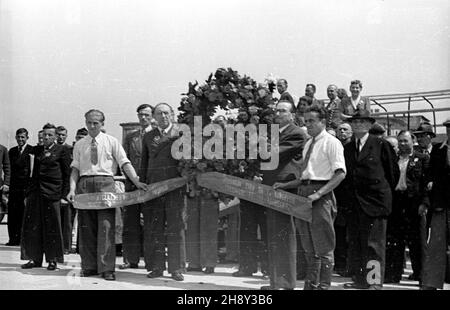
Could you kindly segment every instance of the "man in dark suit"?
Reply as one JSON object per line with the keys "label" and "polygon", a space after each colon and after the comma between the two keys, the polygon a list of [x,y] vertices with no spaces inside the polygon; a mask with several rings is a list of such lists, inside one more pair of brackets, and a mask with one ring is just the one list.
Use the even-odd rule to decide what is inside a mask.
{"label": "man in dark suit", "polygon": [[392,192],[398,180],[398,169],[396,165],[394,152],[388,141],[369,135],[368,132],[375,120],[370,115],[367,110],[359,110],[349,119],[354,135],[352,141],[344,146],[344,152],[347,170],[345,181],[352,190],[348,193],[351,204],[347,217],[350,255],[352,259],[351,265],[356,269],[355,282],[344,284],[344,288],[370,289],[381,289],[383,283],[385,259],[386,234],[387,216],[391,213],[392,203]]}
{"label": "man in dark suit", "polygon": [[25,128],[21,128],[16,131],[16,139],[18,146],[14,147],[9,150],[9,155],[11,166],[11,174],[9,200],[8,217],[8,225],[9,241],[6,245],[16,246],[20,244],[20,238],[22,226],[24,207],[25,191],[29,184],[30,178],[30,154],[32,153],[33,147],[27,144],[28,136],[28,132]]}
{"label": "man in dark suit", "polygon": [[[123,224],[123,256],[124,264],[118,267],[121,269],[134,268],[138,268],[140,258],[143,247],[143,236],[141,224],[141,216],[143,204],[138,204],[124,207]],[[153,128],[149,125],[152,119],[152,113],[153,107],[148,104],[142,104],[137,109],[137,114],[140,126],[140,129],[130,133],[126,136],[124,144],[124,149],[133,166],[140,176],[139,170],[141,165],[142,144],[143,136]],[[125,185],[125,191],[132,191],[136,189],[130,180],[126,180]],[[144,258],[146,266],[150,264],[149,257],[145,256]]]}
{"label": "man in dark suit", "polygon": [[22,266],[22,270],[37,267],[41,267],[44,253],[48,265],[47,270],[55,270],[57,266],[57,262],[64,263],[63,250],[63,239],[60,214],[60,202],[68,194],[69,190],[70,163],[71,159],[67,148],[61,145],[56,143],[56,127],[51,124],[47,124],[43,127],[44,133],[44,145],[35,147],[33,151],[34,159],[33,171],[30,186],[27,190],[27,201],[24,215],[24,219],[21,240],[21,259],[30,261]]}
{"label": "man in dark suit", "polygon": [[[351,275],[352,271],[348,267],[348,244],[346,214],[350,204],[347,194],[349,190],[346,186],[345,182],[341,182],[333,191],[336,197],[337,211],[336,217],[334,222],[334,226],[336,237],[336,244],[334,253],[335,267],[335,272],[340,275],[345,276]],[[338,127],[338,132],[337,137],[344,146],[350,142],[353,134],[350,124],[345,122],[340,124]]]}
{"label": "man in dark suit", "polygon": [[0,204],[0,222],[2,221],[5,213],[6,213],[7,203],[7,195],[9,191],[10,179],[10,164],[7,147],[0,145],[0,197],[1,201]]}
{"label": "man in dark suit", "polygon": [[450,118],[443,123],[446,128],[447,137],[443,142],[433,146],[430,159],[429,180],[428,189],[431,189],[430,198],[430,209],[428,212],[431,217],[431,225],[429,239],[426,246],[423,264],[421,289],[430,290],[443,289],[444,281],[448,282],[450,279],[450,221],[450,193],[449,189],[450,179]]}
{"label": "man in dark suit", "polygon": [[[182,189],[177,189],[162,196],[147,202],[143,208],[144,222],[144,255],[149,258],[150,265],[145,266],[150,273],[146,277],[153,278],[161,277],[165,268],[165,236],[167,236],[168,260],[168,271],[175,281],[184,281],[182,273],[185,269],[186,254],[185,249],[185,210],[182,193]],[[173,109],[166,103],[159,103],[154,108],[153,115],[158,124],[158,128],[152,130],[144,135],[142,147],[141,169],[140,174],[143,182],[149,184],[173,178],[179,177],[178,161],[171,156],[171,148],[173,143],[179,136],[176,124],[171,123]]]}
{"label": "man in dark suit", "polygon": [[370,115],[370,102],[369,98],[361,96],[361,92],[363,87],[362,82],[358,80],[354,80],[350,82],[350,87],[351,97],[345,97],[341,102],[341,118],[344,120],[348,119],[358,111],[363,110],[367,111]]}
{"label": "man in dark suit", "polygon": [[324,106],[324,102],[322,100],[318,100],[315,96],[316,91],[316,87],[315,84],[309,83],[307,83],[305,89],[305,96],[310,97],[312,102],[312,105]]}
{"label": "man in dark suit", "polygon": [[432,144],[432,139],[436,137],[436,135],[433,131],[432,125],[428,122],[424,122],[419,125],[419,127],[412,133],[416,136],[418,145],[415,148],[415,150],[421,153],[425,154],[429,156],[431,153],[433,145]]}
{"label": "man in dark suit", "polygon": [[[260,288],[263,289],[291,289],[295,288],[297,275],[296,264],[297,246],[295,222],[293,217],[271,209],[267,209],[267,233],[269,256],[269,268],[270,286]],[[298,177],[299,171],[298,165],[294,160],[296,156],[302,152],[303,146],[306,140],[306,133],[301,129],[293,124],[293,113],[294,105],[287,101],[279,101],[276,107],[276,112],[275,123],[279,124],[280,133],[279,138],[279,163],[277,169],[263,171],[263,179],[262,183],[270,186],[278,182],[284,182],[294,180]],[[296,195],[297,189],[288,190]]]}
{"label": "man in dark suit", "polygon": [[393,194],[393,205],[392,212],[388,219],[387,228],[386,262],[385,283],[397,283],[402,279],[403,270],[405,246],[408,246],[412,265],[413,273],[409,278],[411,280],[420,280],[420,275],[422,267],[422,248],[421,231],[420,227],[422,218],[425,214],[429,204],[428,194],[426,189],[427,183],[426,178],[428,170],[429,159],[427,155],[418,152],[413,150],[413,135],[408,131],[402,131],[398,134],[399,150],[398,164],[400,171],[400,177]]}
{"label": "man in dark suit", "polygon": [[10,166],[10,162],[8,154],[8,151],[6,147],[2,145],[0,145],[0,193],[8,193],[9,191],[10,179],[10,172],[11,167]]}
{"label": "man in dark suit", "polygon": [[342,123],[341,116],[340,117],[341,111],[341,101],[337,96],[337,92],[338,88],[336,85],[332,84],[327,87],[327,95],[330,100],[326,106],[327,114],[327,120],[326,125],[327,129],[331,128],[335,130],[337,130],[339,125]]}
{"label": "man in dark suit", "polygon": [[[64,254],[69,254],[71,250],[72,244],[72,232],[74,219],[76,211],[70,203],[66,199],[65,195],[61,200],[61,224],[63,233],[64,249]],[[57,144],[63,146],[68,154],[72,159],[72,153],[73,147],[65,142],[68,134],[67,129],[63,126],[58,126],[56,129],[56,140]]]}
{"label": "man in dark suit", "polygon": [[288,85],[288,83],[286,79],[278,79],[277,82],[277,91],[279,92],[280,96],[279,102],[280,101],[287,101],[293,103],[291,104],[295,104],[292,95],[287,91]]}

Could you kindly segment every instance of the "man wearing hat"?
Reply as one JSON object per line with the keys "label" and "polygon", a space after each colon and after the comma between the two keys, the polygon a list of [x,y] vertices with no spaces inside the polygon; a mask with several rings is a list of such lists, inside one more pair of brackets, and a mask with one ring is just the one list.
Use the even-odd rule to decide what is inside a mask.
{"label": "man wearing hat", "polygon": [[450,117],[443,124],[446,128],[447,138],[441,143],[434,145],[430,157],[430,166],[429,170],[430,182],[427,187],[431,189],[430,198],[430,208],[428,212],[431,217],[431,225],[430,234],[428,238],[425,252],[422,273],[422,284],[421,289],[431,290],[432,289],[443,288],[444,280],[448,281],[449,273],[447,266],[449,266],[450,260],[450,198],[449,183],[450,185]]}
{"label": "man wearing hat", "polygon": [[395,154],[387,141],[369,134],[369,130],[375,121],[367,110],[358,110],[349,120],[354,134],[352,141],[344,146],[344,151],[347,173],[344,183],[349,190],[349,210],[347,216],[349,244],[350,268],[356,271],[354,282],[344,284],[344,288],[367,289],[381,289],[384,275],[387,216],[391,213],[392,203],[392,191],[397,183],[399,175],[398,168],[395,161]]}
{"label": "man wearing hat", "polygon": [[424,154],[429,155],[431,154],[432,148],[432,142],[431,140],[435,137],[436,137],[435,133],[433,132],[432,125],[428,122],[424,122],[419,125],[419,126],[416,131],[412,133],[417,137],[418,145],[416,149],[416,151],[418,151]]}

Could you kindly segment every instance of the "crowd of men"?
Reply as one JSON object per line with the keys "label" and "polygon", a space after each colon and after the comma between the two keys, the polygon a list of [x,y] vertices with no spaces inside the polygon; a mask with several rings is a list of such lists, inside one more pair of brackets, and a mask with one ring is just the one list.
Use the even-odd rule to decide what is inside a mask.
{"label": "crowd of men", "polygon": [[[263,277],[270,278],[270,285],[260,288],[272,290],[294,289],[299,278],[305,281],[304,290],[328,290],[333,272],[352,279],[344,288],[363,289],[381,289],[384,283],[397,283],[402,279],[405,263],[405,248],[408,247],[413,271],[409,279],[418,281],[421,289],[442,289],[448,273],[449,254],[450,119],[444,122],[447,132],[447,140],[433,145],[434,132],[430,123],[423,123],[415,131],[403,130],[396,137],[386,136],[385,130],[371,115],[369,98],[361,96],[362,84],[358,79],[350,83],[351,96],[334,84],[327,87],[327,101],[315,99],[316,85],[306,84],[305,95],[295,102],[284,78],[276,82],[280,97],[276,104],[274,122],[279,125],[279,163],[277,169],[265,171],[254,181],[309,198],[312,202],[312,221],[308,222],[249,201],[240,200],[239,269],[232,275],[236,277],[253,277],[260,266]],[[93,109],[85,113],[85,127],[77,131],[74,146],[66,145],[67,129],[47,123],[39,133],[39,144],[33,147],[27,144],[28,132],[24,127],[16,131],[17,146],[10,149],[0,146],[0,157],[3,176],[0,189],[9,195],[8,222],[9,246],[21,246],[21,259],[29,261],[20,267],[25,269],[41,267],[44,255],[50,271],[55,270],[72,248],[72,234],[75,215],[78,223],[77,249],[81,257],[81,277],[101,275],[105,280],[116,280],[115,209],[75,210],[72,205],[75,195],[115,191],[114,176],[121,172],[126,177],[125,191],[148,190],[149,184],[179,177],[178,161],[171,156],[171,146],[178,134],[172,107],[164,102],[153,106],[144,103],[136,109],[140,128],[126,136],[123,147],[116,138],[103,132],[105,117],[103,112]],[[123,207],[123,262],[119,269],[138,268],[142,256],[149,278],[163,277],[165,268],[174,280],[183,282],[185,272],[202,272],[212,274],[217,263],[218,194],[200,187],[196,193],[180,188],[142,204]],[[220,116],[213,121],[223,126],[227,123],[226,117]]]}

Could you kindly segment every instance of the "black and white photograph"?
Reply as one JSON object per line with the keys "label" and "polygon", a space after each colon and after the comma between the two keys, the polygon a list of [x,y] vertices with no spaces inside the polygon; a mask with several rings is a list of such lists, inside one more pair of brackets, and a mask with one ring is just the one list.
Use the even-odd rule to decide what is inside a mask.
{"label": "black and white photograph", "polygon": [[203,307],[222,305],[275,305],[283,299],[274,290],[394,291],[450,290],[450,2],[446,0],[188,0],[0,0],[0,291],[45,290],[82,291],[173,291],[168,305],[193,305]]}

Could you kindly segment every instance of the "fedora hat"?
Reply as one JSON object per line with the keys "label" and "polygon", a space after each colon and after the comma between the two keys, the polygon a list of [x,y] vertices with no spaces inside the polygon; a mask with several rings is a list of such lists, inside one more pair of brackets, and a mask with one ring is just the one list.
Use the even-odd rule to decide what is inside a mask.
{"label": "fedora hat", "polygon": [[443,126],[449,127],[450,125],[450,117],[445,120],[447,121],[444,121]]}
{"label": "fedora hat", "polygon": [[366,110],[358,110],[354,113],[352,117],[347,120],[350,122],[354,121],[352,120],[360,119],[364,119],[368,120],[373,124],[375,123],[375,119],[370,116],[370,111]]}
{"label": "fedora hat", "polygon": [[422,134],[425,133],[430,135],[432,138],[436,137],[435,133],[433,131],[432,125],[428,122],[424,122],[419,125],[419,127],[412,133],[416,135],[418,134]]}
{"label": "fedora hat", "polygon": [[372,127],[369,131],[370,134],[381,135],[385,133],[386,131],[384,127],[379,123],[375,122],[372,126]]}

